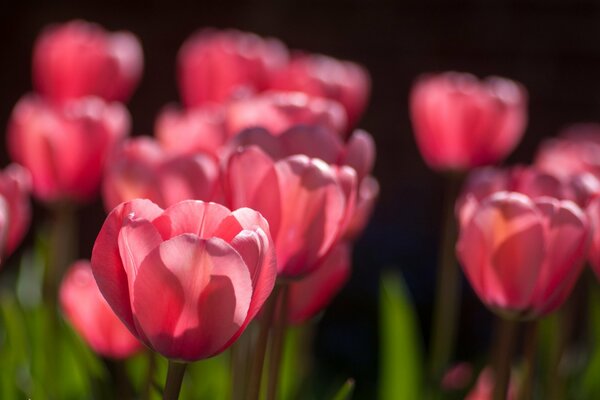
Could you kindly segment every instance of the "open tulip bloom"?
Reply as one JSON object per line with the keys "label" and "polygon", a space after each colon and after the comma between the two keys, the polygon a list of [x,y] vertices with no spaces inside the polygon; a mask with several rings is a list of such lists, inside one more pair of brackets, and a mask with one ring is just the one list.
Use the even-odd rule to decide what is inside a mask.
{"label": "open tulip bloom", "polygon": [[232,211],[218,204],[199,201],[183,201],[164,210],[148,200],[137,199],[117,206],[108,216],[96,240],[92,254],[92,269],[100,290],[111,307],[131,332],[149,347],[170,359],[189,362],[214,356],[229,347],[241,334],[258,312],[273,289],[276,276],[274,250],[267,222],[258,212],[245,208]]}

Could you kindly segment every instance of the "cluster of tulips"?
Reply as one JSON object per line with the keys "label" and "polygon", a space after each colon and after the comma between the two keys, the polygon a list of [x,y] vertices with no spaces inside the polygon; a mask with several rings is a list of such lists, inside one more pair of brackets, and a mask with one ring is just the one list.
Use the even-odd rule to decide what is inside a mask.
{"label": "cluster of tulips", "polygon": [[[54,289],[66,318],[97,353],[110,358],[126,358],[146,347],[170,359],[164,398],[177,398],[187,363],[216,356],[232,346],[256,318],[260,333],[238,345],[241,359],[236,362],[238,385],[242,385],[240,398],[257,398],[260,392],[263,360],[268,346],[270,355],[269,398],[276,397],[282,339],[287,325],[304,323],[324,309],[349,278],[351,245],[367,223],[380,188],[370,174],[376,157],[373,139],[367,132],[353,129],[368,101],[370,78],[362,66],[320,55],[290,52],[281,42],[238,31],[202,30],[185,41],[178,55],[178,81],[184,108],[168,106],[156,118],[156,137],[142,136],[129,138],[130,116],[124,104],[140,81],[144,57],[139,40],[129,32],[107,32],[100,26],[79,20],[47,28],[36,41],[33,54],[33,92],[19,100],[12,113],[7,131],[8,151],[17,164],[6,169],[1,178],[3,258],[13,251],[26,231],[30,216],[28,190],[54,212],[54,223],[49,291]],[[93,200],[100,191],[108,214],[94,244],[90,260],[69,261],[69,215],[77,205]]]}

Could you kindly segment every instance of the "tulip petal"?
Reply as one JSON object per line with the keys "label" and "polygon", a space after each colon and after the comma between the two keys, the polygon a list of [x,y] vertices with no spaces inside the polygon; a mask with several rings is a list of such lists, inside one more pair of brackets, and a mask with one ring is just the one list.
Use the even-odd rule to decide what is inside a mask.
{"label": "tulip petal", "polygon": [[162,215],[154,220],[153,222],[161,234],[164,240],[186,233],[194,234],[203,239],[211,237],[223,220],[231,214],[230,210],[220,204],[203,202],[198,200],[187,200],[175,204],[166,209]]}

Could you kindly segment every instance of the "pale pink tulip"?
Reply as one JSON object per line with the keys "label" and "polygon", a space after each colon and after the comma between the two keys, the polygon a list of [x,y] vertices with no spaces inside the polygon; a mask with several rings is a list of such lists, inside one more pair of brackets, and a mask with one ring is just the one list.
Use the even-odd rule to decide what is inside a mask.
{"label": "pale pink tulip", "polygon": [[526,126],[527,116],[527,92],[519,83],[503,78],[491,77],[481,81],[469,74],[449,72],[437,75],[429,75],[419,78],[413,87],[410,98],[410,112],[417,143],[424,159],[431,168],[438,170],[467,170],[474,167],[493,164],[505,158],[519,142]]}
{"label": "pale pink tulip", "polygon": [[8,149],[12,158],[31,171],[34,194],[43,201],[54,201],[66,199],[80,201],[88,200],[95,195],[98,189],[106,156],[121,139],[128,134],[131,119],[126,109],[119,103],[106,103],[99,98],[87,97],[54,107],[37,96],[29,95],[21,99],[13,110],[8,130]]}
{"label": "pale pink tulip", "polygon": [[582,269],[589,243],[590,232],[588,218],[574,202],[547,197],[532,199],[524,194],[512,192],[496,192],[474,205],[470,203],[472,210],[461,224],[457,248],[457,255],[467,278],[480,299],[490,308],[506,316],[527,318],[540,316],[551,312],[561,305],[570,293]]}
{"label": "pale pink tulip", "polygon": [[72,265],[67,272],[62,282],[59,295],[62,309],[66,317],[75,329],[94,351],[103,356],[118,359],[130,357],[141,350],[143,346],[129,331],[112,310],[100,292],[94,279],[89,261],[85,260],[79,260]]}
{"label": "pale pink tulip", "polygon": [[129,32],[109,33],[98,25],[78,20],[59,25],[54,25],[45,29],[36,42],[33,55],[33,79],[35,89],[45,97],[56,102],[62,102],[90,95],[97,96],[109,101],[125,101],[130,97],[141,77],[143,66],[143,55],[141,46],[137,38]]}
{"label": "pale pink tulip", "polygon": [[178,77],[180,93],[184,104],[188,107],[195,107],[210,103],[222,103],[233,98],[244,97],[267,89],[269,76],[285,65],[288,59],[288,51],[282,43],[274,39],[265,39],[253,34],[232,30],[219,31],[212,29],[207,29],[194,34],[184,43],[179,52],[178,59]]}
{"label": "pale pink tulip", "polygon": [[92,269],[99,288],[108,303],[133,334],[151,348],[170,359],[192,361],[216,355],[232,344],[258,312],[273,289],[276,276],[274,251],[267,221],[256,211],[245,208],[232,211],[218,204],[199,201],[183,201],[164,210],[148,200],[137,199],[118,205],[108,216],[96,240],[92,253]]}
{"label": "pale pink tulip", "polygon": [[190,199],[207,201],[220,200],[222,196],[219,169],[216,159],[211,154],[201,153],[182,155],[171,155],[162,149],[156,141],[149,137],[137,137],[124,142],[108,159],[103,185],[103,197],[106,210],[110,211],[121,202],[127,201],[137,198],[147,198],[162,207],[167,207],[180,201]]}
{"label": "pale pink tulip", "polygon": [[329,305],[329,304],[349,279],[351,268],[351,248],[349,244],[342,242],[334,247],[316,270],[300,280],[292,282],[289,287],[289,304],[287,317],[289,323],[296,324],[300,324],[308,320],[313,317]]}
{"label": "pale pink tulip", "polygon": [[29,197],[31,189],[31,177],[29,171],[17,164],[11,164],[0,173],[0,195],[3,199],[5,203],[3,207],[7,214],[2,218],[5,224],[5,232],[2,236],[2,244],[0,247],[0,253],[3,259],[11,254],[18,246],[27,232],[31,219],[31,206]]}
{"label": "pale pink tulip", "polygon": [[274,134],[281,133],[295,125],[322,126],[342,136],[346,135],[347,121],[346,112],[342,106],[335,101],[323,98],[311,96],[301,92],[286,92],[268,91],[256,96],[231,102],[227,108],[225,124],[228,136],[233,136],[247,128],[264,128]]}
{"label": "pale pink tulip", "polygon": [[349,126],[352,127],[357,123],[367,104],[370,93],[370,76],[364,67],[352,62],[338,60],[324,55],[299,53],[295,54],[287,66],[273,75],[270,86],[272,89],[297,91],[337,101],[345,107],[348,118]]}
{"label": "pale pink tulip", "polygon": [[224,112],[221,107],[213,106],[215,107],[204,107],[185,110],[181,110],[171,107],[164,109],[159,115],[156,121],[155,128],[155,133],[163,148],[170,153],[175,154],[192,154],[200,152],[205,152],[217,156],[222,146],[226,143],[227,137],[224,126]]}

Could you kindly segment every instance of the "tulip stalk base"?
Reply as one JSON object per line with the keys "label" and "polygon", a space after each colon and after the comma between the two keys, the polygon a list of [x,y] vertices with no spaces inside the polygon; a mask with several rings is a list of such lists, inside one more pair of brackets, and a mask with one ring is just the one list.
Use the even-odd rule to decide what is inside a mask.
{"label": "tulip stalk base", "polygon": [[163,400],[178,400],[180,391],[187,364],[185,363],[181,363],[169,360],[168,365],[168,369],[166,381],[165,386],[163,393]]}

